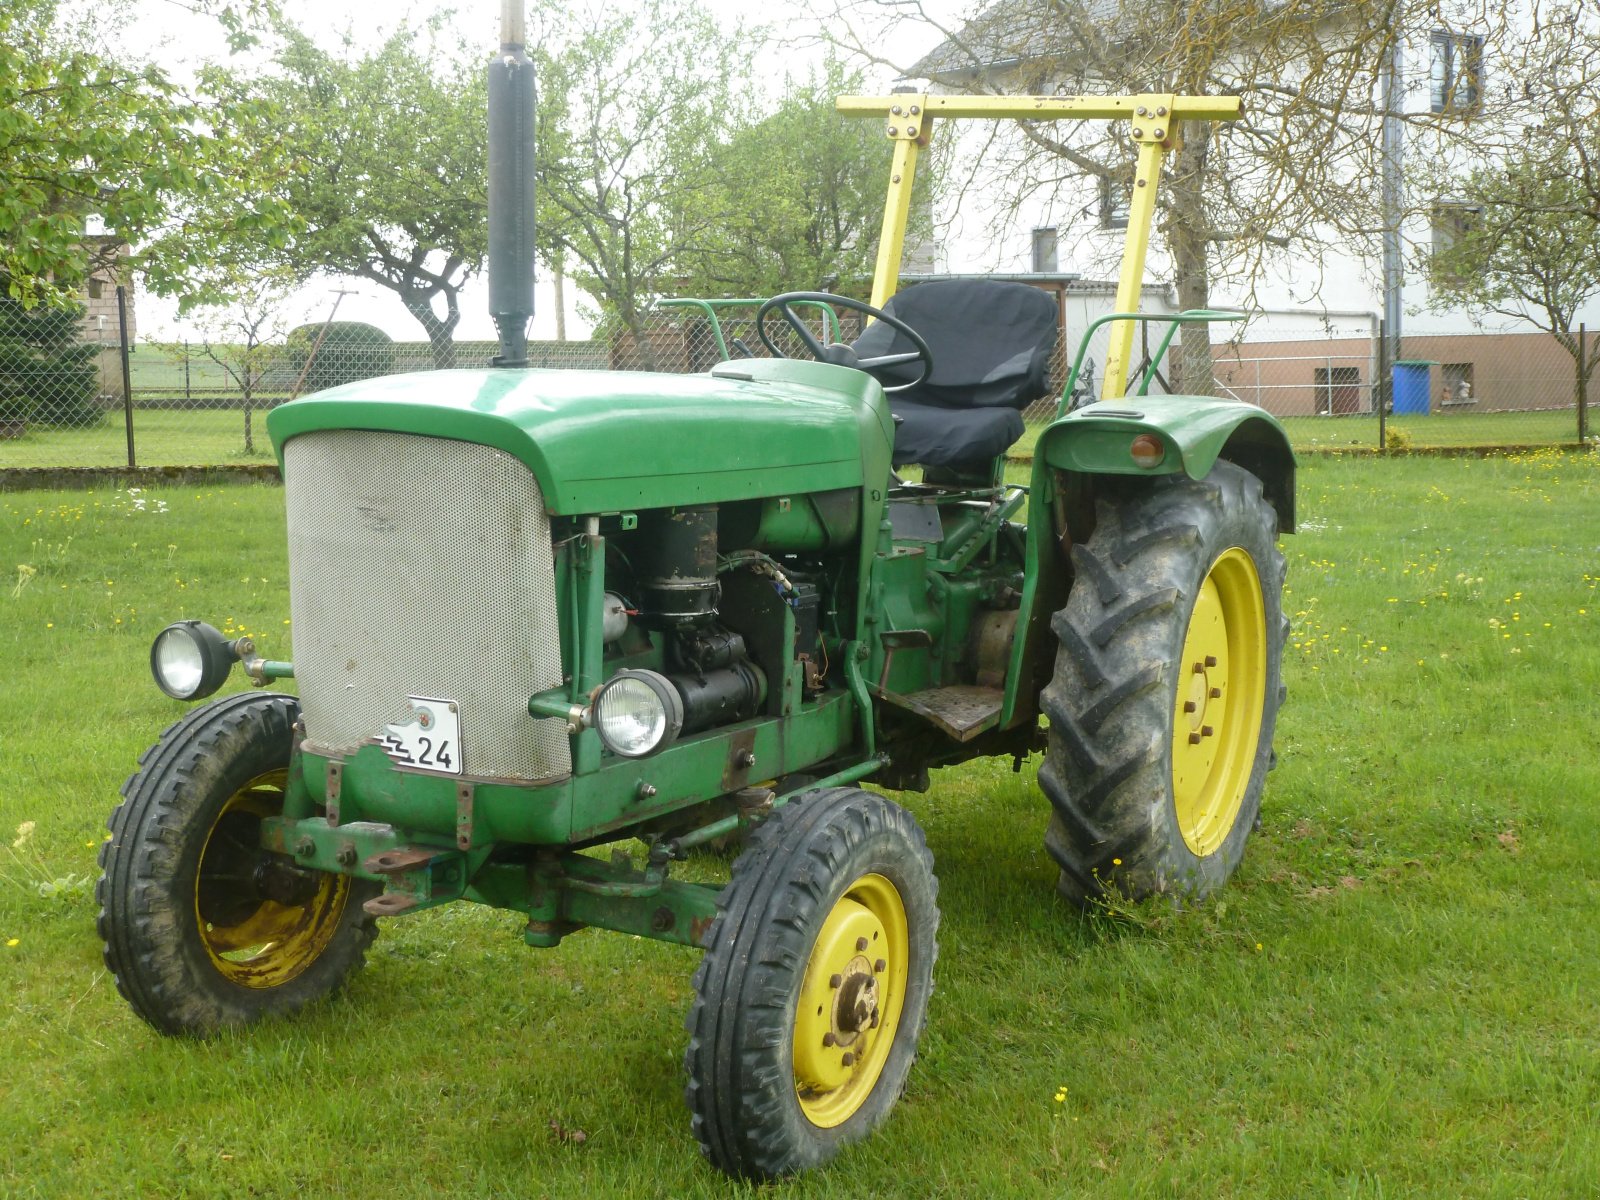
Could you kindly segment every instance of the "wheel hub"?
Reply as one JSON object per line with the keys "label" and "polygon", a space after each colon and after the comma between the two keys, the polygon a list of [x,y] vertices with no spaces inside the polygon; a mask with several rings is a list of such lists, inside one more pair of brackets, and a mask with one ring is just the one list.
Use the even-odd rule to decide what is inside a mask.
{"label": "wheel hub", "polygon": [[796,1091],[806,1116],[813,1124],[826,1128],[841,1124],[864,1103],[882,1071],[895,1037],[908,970],[904,908],[892,883],[880,876],[869,875],[857,881],[828,914],[814,944],[797,1000],[792,1053]]}
{"label": "wheel hub", "polygon": [[1231,547],[1218,557],[1203,581],[1191,613],[1180,658],[1172,741],[1173,794],[1179,826],[1189,850],[1202,858],[1217,851],[1231,831],[1253,768],[1260,735],[1265,685],[1266,627],[1258,573],[1250,556],[1241,547]]}

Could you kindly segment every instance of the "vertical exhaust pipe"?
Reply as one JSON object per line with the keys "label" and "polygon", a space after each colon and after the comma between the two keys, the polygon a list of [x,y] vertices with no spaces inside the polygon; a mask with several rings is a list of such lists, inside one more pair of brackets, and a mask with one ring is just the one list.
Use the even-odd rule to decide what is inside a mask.
{"label": "vertical exhaust pipe", "polygon": [[496,367],[518,368],[527,367],[527,327],[534,312],[535,154],[535,86],[533,62],[527,57],[523,0],[502,0],[501,47],[488,67],[488,275],[491,316],[497,328],[500,351],[493,362]]}

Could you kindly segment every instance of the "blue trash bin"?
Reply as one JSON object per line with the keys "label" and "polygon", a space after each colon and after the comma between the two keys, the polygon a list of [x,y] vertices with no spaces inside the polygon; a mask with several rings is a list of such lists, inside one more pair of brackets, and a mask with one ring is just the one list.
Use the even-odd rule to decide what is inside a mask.
{"label": "blue trash bin", "polygon": [[1417,414],[1426,415],[1430,413],[1431,368],[1437,364],[1430,360],[1396,360],[1392,365],[1393,387],[1393,402],[1392,411],[1396,414]]}

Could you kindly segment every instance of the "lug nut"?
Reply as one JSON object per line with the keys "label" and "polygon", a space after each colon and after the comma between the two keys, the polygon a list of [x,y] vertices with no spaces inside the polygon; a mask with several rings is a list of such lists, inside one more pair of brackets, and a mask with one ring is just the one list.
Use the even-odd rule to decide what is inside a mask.
{"label": "lug nut", "polygon": [[1214,728],[1208,725],[1201,728],[1201,735],[1204,737],[1209,737],[1214,735]]}
{"label": "lug nut", "polygon": [[1188,736],[1188,741],[1190,745],[1195,745],[1200,743],[1202,739],[1202,735],[1197,732],[1191,732]]}
{"label": "lug nut", "polygon": [[842,980],[842,976],[837,973],[830,976],[829,984],[830,988],[835,989],[841,988]]}
{"label": "lug nut", "polygon": [[882,973],[887,969],[886,959],[880,958],[873,963],[873,969],[875,973]]}
{"label": "lug nut", "polygon": [[1220,687],[1212,687],[1209,692],[1210,698],[1218,698],[1221,696],[1222,692]]}
{"label": "lug nut", "polygon": [[1197,705],[1192,701],[1186,701],[1183,706],[1183,712],[1191,714],[1197,711]]}
{"label": "lug nut", "polygon": [[855,1058],[854,1054],[850,1052],[845,1052],[842,1056],[842,1065],[847,1068],[853,1065]]}
{"label": "lug nut", "polygon": [[865,951],[868,947],[869,943],[867,938],[863,937],[858,937],[855,948],[858,952]]}
{"label": "lug nut", "polygon": [[1218,661],[1216,656],[1205,656],[1204,663],[1205,667],[1214,667],[1218,665]]}
{"label": "lug nut", "polygon": [[832,1047],[837,1044],[837,1037],[831,1030],[823,1035],[822,1040],[824,1047]]}
{"label": "lug nut", "polygon": [[878,1027],[879,1023],[879,1015],[877,1011],[874,1011],[871,1016],[869,1027],[874,1029]]}
{"label": "lug nut", "polygon": [[1205,665],[1198,661],[1193,664],[1193,673],[1198,674],[1203,674],[1205,669]]}

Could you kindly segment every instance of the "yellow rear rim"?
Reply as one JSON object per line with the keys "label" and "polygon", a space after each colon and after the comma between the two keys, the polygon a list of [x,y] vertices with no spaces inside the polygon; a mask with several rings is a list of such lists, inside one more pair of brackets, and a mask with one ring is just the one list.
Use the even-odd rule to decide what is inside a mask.
{"label": "yellow rear rim", "polygon": [[882,875],[868,874],[855,881],[829,912],[811,952],[800,991],[794,1029],[793,1066],[796,1091],[803,1113],[818,1128],[840,1126],[862,1107],[881,1075],[894,1043],[902,1012],[909,969],[908,924],[904,904],[895,886]]}
{"label": "yellow rear rim", "polygon": [[1185,636],[1178,679],[1172,742],[1173,792],[1178,823],[1187,847],[1197,856],[1206,857],[1219,849],[1235,825],[1254,766],[1261,732],[1266,682],[1266,621],[1259,577],[1253,559],[1239,546],[1224,551],[1209,570],[1197,598]]}
{"label": "yellow rear rim", "polygon": [[196,924],[212,964],[224,978],[240,986],[263,989],[280,986],[301,974],[323,953],[339,928],[350,890],[348,877],[323,873],[312,882],[277,887],[286,902],[263,895],[261,870],[274,865],[260,847],[260,820],[281,813],[287,771],[279,770],[258,776],[230,797],[207,835],[195,882]]}

